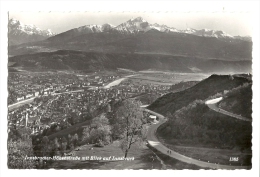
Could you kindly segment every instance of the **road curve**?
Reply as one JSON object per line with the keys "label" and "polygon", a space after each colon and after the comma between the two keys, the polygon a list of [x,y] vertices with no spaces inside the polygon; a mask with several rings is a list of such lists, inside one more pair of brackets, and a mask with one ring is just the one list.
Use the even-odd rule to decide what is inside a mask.
{"label": "road curve", "polygon": [[217,103],[223,99],[222,97],[218,97],[220,98],[216,98],[211,100],[206,101],[205,104],[211,109],[222,114],[228,115],[229,116],[240,120],[252,122],[252,119],[247,118],[240,115],[239,115],[232,113],[231,113],[227,111],[217,107],[216,103]]}
{"label": "road curve", "polygon": [[[191,164],[194,164],[198,166],[206,168],[219,169],[227,169],[231,170],[236,169],[251,169],[251,166],[234,166],[215,164],[206,162],[194,159],[183,155],[176,152],[171,149],[168,148],[161,143],[157,138],[155,134],[158,127],[167,121],[167,118],[160,114],[147,109],[143,109],[149,113],[155,115],[159,118],[159,122],[156,124],[152,124],[149,129],[148,132],[147,138],[149,145],[150,145],[162,153],[180,161]],[[166,153],[168,152],[166,151],[171,150],[171,154]]]}

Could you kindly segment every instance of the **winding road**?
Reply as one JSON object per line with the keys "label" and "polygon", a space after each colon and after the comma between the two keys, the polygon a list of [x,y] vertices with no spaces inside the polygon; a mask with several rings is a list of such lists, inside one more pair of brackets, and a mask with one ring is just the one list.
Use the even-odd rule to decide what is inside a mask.
{"label": "winding road", "polygon": [[[159,118],[159,122],[156,124],[152,124],[149,129],[148,132],[147,138],[149,145],[150,145],[162,153],[180,161],[191,164],[194,164],[198,166],[206,168],[219,169],[228,169],[232,170],[237,169],[251,169],[251,166],[235,166],[223,165],[212,163],[210,163],[194,159],[183,155],[176,152],[171,149],[170,149],[165,146],[157,139],[156,134],[155,136],[158,127],[167,121],[167,118],[160,114],[150,110],[146,109],[143,109],[146,111],[158,117]],[[171,150],[171,154],[166,153],[168,152],[166,151]]]}
{"label": "winding road", "polygon": [[243,116],[232,113],[229,112],[217,107],[216,103],[220,102],[223,98],[221,97],[217,98],[214,99],[210,100],[209,100],[205,102],[208,107],[213,110],[219,113],[224,114],[237,119],[245,121],[249,121],[252,122],[252,120],[248,118],[244,117]]}

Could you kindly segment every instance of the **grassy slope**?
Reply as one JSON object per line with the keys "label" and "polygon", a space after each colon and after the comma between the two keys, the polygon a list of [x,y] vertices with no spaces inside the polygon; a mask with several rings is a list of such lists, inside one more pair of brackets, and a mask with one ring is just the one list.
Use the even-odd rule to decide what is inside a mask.
{"label": "grassy slope", "polygon": [[[166,139],[170,140],[173,144],[180,145],[191,145],[196,146],[196,145],[208,147],[228,148],[241,147],[242,149],[246,149],[251,147],[251,137],[252,129],[251,122],[243,121],[221,114],[209,109],[206,105],[201,105],[193,107],[193,106],[187,111],[184,110],[181,116],[171,118],[170,121],[158,128],[159,135],[163,136]],[[182,132],[176,132],[176,129],[180,129]],[[229,126],[233,124],[235,126]],[[178,126],[178,128],[175,127]]]}
{"label": "grassy slope", "polygon": [[204,80],[192,87],[180,92],[167,94],[159,98],[148,107],[148,109],[150,109],[160,113],[166,115],[167,112],[173,113],[177,110],[187,105],[191,102],[197,99],[199,99],[203,100],[207,98],[212,95],[214,95],[219,92],[223,92],[225,90],[229,90],[249,81],[245,78],[239,77],[234,77],[233,81],[229,76],[225,75],[213,75],[208,78]]}
{"label": "grassy slope", "polygon": [[170,91],[174,92],[178,92],[184,90],[193,86],[197,84],[199,81],[185,81],[187,82],[182,82],[175,84],[171,86]]}
{"label": "grassy slope", "polygon": [[[202,169],[194,165],[181,162],[167,157],[154,149],[151,149],[144,145],[133,144],[129,152],[128,157],[134,157],[134,160],[130,161],[94,161],[90,160],[84,161],[55,161],[48,166],[48,168],[63,169],[98,169],[102,170],[121,169],[132,169],[136,170],[143,169]],[[88,149],[93,145],[85,145],[81,146],[79,151],[71,151],[77,156],[82,157],[91,156],[106,157],[113,156],[118,157],[125,156],[119,146],[119,141],[112,142],[113,143],[102,148],[94,147],[93,151]],[[161,164],[160,160],[164,160],[164,165]]]}
{"label": "grassy slope", "polygon": [[218,105],[220,107],[227,111],[240,115],[241,115],[248,118],[252,118],[252,86],[251,84],[247,86],[247,87],[239,89],[236,93],[229,93],[228,96],[223,99]]}
{"label": "grassy slope", "polygon": [[[117,169],[161,169],[161,166],[160,161],[157,160],[156,157],[151,150],[146,147],[147,146],[141,145],[141,146],[134,144],[130,150],[128,156],[129,157],[134,157],[134,160],[130,161],[96,161],[91,160],[81,161],[57,161],[51,164],[50,168],[61,169]],[[118,140],[112,144],[106,146],[102,148],[96,147],[94,147],[93,150],[88,149],[92,147],[92,145],[85,145],[81,146],[79,151],[72,151],[75,155],[76,156],[83,157],[90,156],[107,157],[111,156],[120,157],[124,156],[124,152],[120,149]]]}
{"label": "grassy slope", "polygon": [[[177,93],[171,93],[163,96],[150,105],[149,108],[165,115],[169,112],[173,115],[168,122],[159,127],[158,131],[158,136],[165,145],[181,153],[194,158],[221,164],[244,165],[251,165],[251,140],[252,128],[251,123],[232,118],[222,114],[217,113],[211,110],[202,102],[196,106],[190,106],[177,113],[176,111],[186,106],[196,99],[204,100],[210,96],[225,90],[230,90],[250,81],[250,78],[241,77],[237,75],[234,77],[213,75],[188,89]],[[250,95],[251,85],[241,90],[240,95],[236,98],[243,100],[249,104],[245,99],[249,100]],[[240,158],[239,162],[229,162],[229,156],[237,156]],[[246,93],[247,98],[240,98]],[[246,109],[251,106],[248,106],[243,108]]]}

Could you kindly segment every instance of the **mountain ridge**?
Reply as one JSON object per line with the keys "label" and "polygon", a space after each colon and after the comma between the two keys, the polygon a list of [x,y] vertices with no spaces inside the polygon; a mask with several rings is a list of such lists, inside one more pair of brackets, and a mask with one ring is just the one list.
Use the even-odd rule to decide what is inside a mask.
{"label": "mountain ridge", "polygon": [[[125,34],[131,34],[141,32],[146,32],[153,29],[153,30],[157,30],[161,32],[168,32],[166,33],[173,32],[192,34],[198,36],[208,37],[223,38],[235,38],[243,40],[246,39],[246,40],[250,39],[242,36],[233,36],[224,32],[220,30],[202,29],[197,30],[192,28],[188,28],[184,30],[179,30],[173,27],[169,27],[166,25],[160,25],[156,23],[155,24],[151,24],[145,20],[141,17],[136,17],[138,18],[134,18],[115,26],[109,24],[109,30],[113,29],[115,31]],[[73,28],[73,30],[77,30],[84,29],[84,27],[89,27],[93,29],[89,31],[96,32],[106,32],[108,31],[101,28],[104,24],[102,25],[87,25],[81,26],[77,28]],[[69,31],[71,31],[70,30],[63,32],[65,33]]]}
{"label": "mountain ridge", "polygon": [[153,111],[161,113],[165,116],[167,112],[173,113],[178,110],[192,102],[196,100],[204,100],[208,98],[210,96],[214,95],[218,93],[222,93],[225,91],[230,90],[237,87],[242,85],[245,83],[251,83],[250,79],[242,77],[239,76],[241,75],[220,75],[214,74],[209,77],[201,81],[194,86],[191,87],[183,91],[175,93],[169,93],[165,95],[164,95],[156,100],[151,104],[147,107]]}
{"label": "mountain ridge", "polygon": [[93,72],[99,70],[115,70],[119,68],[124,68],[136,71],[146,70],[150,69],[155,70],[178,72],[193,73],[197,71],[193,69],[195,68],[202,73],[223,72],[239,73],[244,72],[251,72],[251,61],[236,61],[214,60],[211,61],[206,59],[199,58],[193,57],[173,56],[154,54],[136,54],[110,53],[86,52],[71,50],[60,50],[53,52],[44,52],[33,54],[17,55],[19,56],[9,57],[9,62],[15,62],[18,69],[27,70],[79,70],[89,72]]}
{"label": "mountain ridge", "polygon": [[74,30],[54,36],[43,41],[28,43],[9,47],[9,55],[19,55],[46,51],[65,50],[73,50],[89,52],[93,51],[97,52],[112,53],[147,53],[175,55],[194,57],[233,60],[252,60],[252,42],[234,39],[222,39],[207,37],[202,37],[189,34],[170,32],[172,33],[166,33],[155,30],[150,30],[146,32],[140,32],[136,34],[125,34],[117,32],[86,33],[84,32],[79,36],[74,33]]}
{"label": "mountain ridge", "polygon": [[[202,58],[226,60],[252,60],[252,42],[247,40],[242,40],[243,37],[239,37],[239,39],[231,37],[222,31],[217,33],[223,36],[228,36],[223,38],[216,37],[212,37],[216,32],[208,29],[200,30],[188,29],[188,31],[180,32],[177,29],[169,27],[165,25],[153,24],[149,24],[144,18],[139,17],[134,19],[131,19],[117,26],[114,26],[110,24],[96,25],[87,25],[72,29],[48,38],[44,40],[22,44],[14,46],[9,46],[9,56],[43,52],[50,52],[60,50],[72,50],[90,52],[119,53],[153,54],[163,54],[176,56],[197,57]],[[191,34],[196,32],[197,35]],[[204,33],[208,33],[205,36]]]}
{"label": "mountain ridge", "polygon": [[38,41],[43,40],[55,35],[50,29],[44,30],[42,30],[34,25],[26,25],[17,20],[13,18],[10,18],[8,22],[8,33],[9,45],[15,45],[30,42]]}

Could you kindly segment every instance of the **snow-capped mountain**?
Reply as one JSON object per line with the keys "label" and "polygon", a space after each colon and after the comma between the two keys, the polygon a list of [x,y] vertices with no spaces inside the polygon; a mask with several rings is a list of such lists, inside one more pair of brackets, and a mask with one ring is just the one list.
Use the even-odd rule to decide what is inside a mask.
{"label": "snow-capped mountain", "polygon": [[114,28],[115,28],[115,26],[108,24],[104,24],[102,25],[88,25],[82,26],[78,28],[74,29],[78,31],[78,32],[82,32],[83,34],[83,32],[94,33],[105,32],[109,31]]}
{"label": "snow-capped mountain", "polygon": [[[10,55],[19,55],[31,53],[35,53],[44,51],[65,50],[71,50],[107,53],[128,53],[132,54],[136,53],[155,54],[162,54],[184,56],[194,56],[202,58],[211,58],[213,59],[220,58],[232,60],[237,59],[250,58],[252,45],[251,41],[242,40],[227,34],[221,31],[217,31],[206,29],[198,30],[190,28],[183,30],[179,30],[175,28],[159,24],[152,24],[140,17],[131,19],[117,26],[109,25],[111,24],[95,25],[87,25],[72,29],[48,38],[48,39],[40,41],[28,43],[21,46],[11,46],[9,52]],[[17,39],[16,35],[13,39]],[[245,50],[240,50],[242,48]]]}
{"label": "snow-capped mountain", "polygon": [[138,18],[128,20],[128,21],[121,24],[114,28],[118,31],[122,33],[136,33],[142,31],[146,31],[150,30],[149,25],[149,23],[142,18],[140,17],[136,17]]}
{"label": "snow-capped mountain", "polygon": [[151,24],[149,23],[141,17],[136,17],[138,18],[128,20],[127,22],[121,24],[114,28],[118,31],[122,33],[131,33],[146,32],[152,29],[162,32],[167,32],[165,33],[174,32],[183,33],[196,35],[199,36],[209,37],[224,38],[232,38],[234,37],[222,31],[218,31],[207,29],[195,30],[197,29],[188,28],[184,30],[179,30],[175,28],[166,26],[167,25],[160,25],[156,23],[155,24]]}
{"label": "snow-capped mountain", "polygon": [[178,32],[180,31],[175,28],[166,26],[167,25],[160,25],[156,23],[155,24],[151,24],[150,27],[152,29],[153,29],[163,32]]}
{"label": "snow-capped mountain", "polygon": [[10,19],[8,25],[8,29],[9,45],[14,45],[28,42],[32,42],[36,41],[43,40],[56,34],[49,29],[45,30],[42,30],[34,25],[27,25],[23,24],[19,21],[15,19]]}
{"label": "snow-capped mountain", "polygon": [[187,28],[184,30],[178,30],[178,32],[180,32],[189,34],[193,34],[197,31],[196,30],[191,28]]}
{"label": "snow-capped mountain", "polygon": [[100,25],[96,25],[92,24],[83,26],[76,28],[70,30],[56,35],[49,38],[47,39],[50,41],[60,42],[68,40],[74,37],[80,36],[82,35],[94,33],[109,32],[116,31],[115,28],[115,26],[105,23],[107,24]]}
{"label": "snow-capped mountain", "polygon": [[118,31],[122,33],[131,33],[146,32],[152,29],[163,32],[177,32],[179,31],[175,28],[169,27],[165,25],[160,25],[156,23],[154,24],[150,24],[145,20],[141,17],[136,17],[138,18],[128,20],[127,22],[121,24],[114,28]]}
{"label": "snow-capped mountain", "polygon": [[127,34],[136,34],[141,32],[144,33],[151,30],[154,30],[166,33],[172,33],[170,32],[181,33],[190,34],[198,36],[208,37],[221,38],[234,38],[243,40],[244,38],[241,37],[239,38],[234,37],[222,31],[217,31],[209,29],[203,29],[197,30],[192,28],[188,28],[184,30],[180,30],[173,27],[169,27],[165,25],[161,25],[156,23],[155,24],[151,24],[149,23],[141,17],[137,17],[129,20],[117,26],[114,26],[110,24],[96,25],[87,25],[76,28],[73,29],[57,35],[51,38],[50,39],[50,40],[57,41],[64,41],[73,37],[91,33],[98,33],[105,32],[110,33],[110,32],[114,33]]}
{"label": "snow-capped mountain", "polygon": [[180,32],[191,34],[199,36],[209,37],[224,38],[232,38],[234,37],[222,31],[217,31],[209,29],[204,29],[198,30],[190,28],[187,28],[187,29],[179,31]]}
{"label": "snow-capped mountain", "polygon": [[22,43],[37,41],[47,39],[54,42],[64,42],[78,36],[94,33],[100,33],[104,32],[109,34],[113,34],[117,35],[117,33],[125,35],[131,34],[144,33],[152,30],[159,31],[165,33],[173,33],[188,34],[205,37],[224,38],[233,38],[243,40],[247,40],[250,38],[238,37],[234,37],[222,31],[218,31],[209,29],[201,29],[199,30],[191,28],[188,28],[184,30],[180,30],[173,27],[169,27],[165,25],[161,25],[156,23],[152,24],[149,23],[141,17],[137,17],[129,20],[117,26],[114,26],[110,24],[96,25],[95,24],[91,25],[87,25],[72,29],[62,33],[56,35],[49,30],[42,30],[33,25],[25,25],[21,24],[18,20],[13,19],[9,20],[9,45],[21,44]]}
{"label": "snow-capped mountain", "polygon": [[252,41],[252,38],[249,36],[234,36],[234,38],[246,41]]}
{"label": "snow-capped mountain", "polygon": [[152,29],[163,32],[181,32],[175,28],[166,26],[167,25],[160,25],[156,23],[154,24],[150,24],[141,17],[138,17],[134,19],[131,19],[117,26],[114,26],[110,24],[96,25],[93,24],[89,25],[82,26],[65,32],[58,35],[57,36],[57,37],[61,35],[64,37],[66,37],[62,34],[66,34],[70,36],[71,37],[77,35],[81,35],[91,33],[110,32],[116,32],[124,34],[133,34],[141,32],[146,32]]}

